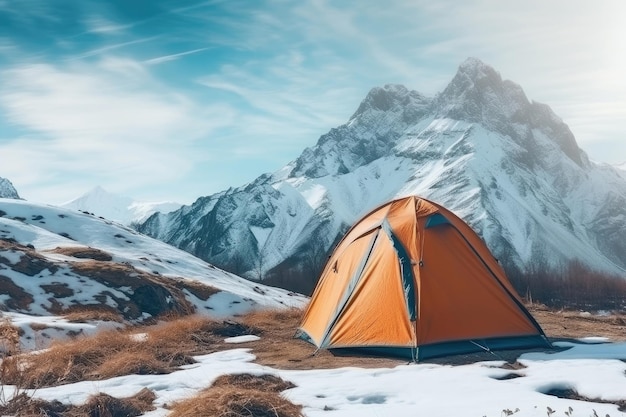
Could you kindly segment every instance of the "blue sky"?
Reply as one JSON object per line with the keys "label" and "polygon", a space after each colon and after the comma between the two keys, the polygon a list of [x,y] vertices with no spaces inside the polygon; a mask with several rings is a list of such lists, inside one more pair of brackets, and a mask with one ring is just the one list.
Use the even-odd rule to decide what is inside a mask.
{"label": "blue sky", "polygon": [[172,200],[189,204],[198,197],[246,183],[261,174],[281,168],[330,129],[346,122],[372,87],[396,82],[430,96],[442,90],[454,75],[459,64],[470,55],[480,59],[523,87],[529,99],[548,104],[571,128],[580,145],[593,160],[615,164],[626,161],[626,25],[626,3],[619,0],[553,0],[387,1],[275,0],[243,1],[117,0],[0,0],[0,176],[11,180],[23,198],[58,205],[99,185],[111,192],[147,201]]}

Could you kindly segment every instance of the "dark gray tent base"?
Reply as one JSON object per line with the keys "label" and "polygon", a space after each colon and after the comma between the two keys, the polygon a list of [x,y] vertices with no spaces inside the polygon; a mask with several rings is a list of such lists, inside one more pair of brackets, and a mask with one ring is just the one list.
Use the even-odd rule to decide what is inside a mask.
{"label": "dark gray tent base", "polygon": [[445,342],[419,346],[417,349],[413,348],[400,347],[380,346],[334,348],[329,350],[334,354],[339,355],[350,355],[354,354],[358,355],[392,357],[419,361],[425,359],[481,352],[490,352],[502,350],[512,350],[541,348],[546,349],[550,349],[553,347],[544,335],[531,335],[529,336],[508,337]]}

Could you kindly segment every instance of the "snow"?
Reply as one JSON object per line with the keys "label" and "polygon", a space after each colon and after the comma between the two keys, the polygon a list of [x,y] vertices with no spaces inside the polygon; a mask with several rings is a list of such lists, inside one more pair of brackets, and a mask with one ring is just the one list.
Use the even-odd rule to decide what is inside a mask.
{"label": "snow", "polygon": [[260,337],[255,335],[244,335],[240,336],[231,337],[224,339],[224,342],[234,344],[250,342],[260,340]]}
{"label": "snow", "polygon": [[87,212],[125,225],[129,225],[134,222],[142,222],[156,212],[167,213],[178,209],[183,205],[175,202],[146,202],[136,201],[129,197],[110,193],[99,186],[96,187],[81,196],[62,204],[61,207],[79,211]]}
{"label": "snow", "polygon": [[[624,400],[626,396],[626,380],[625,375],[626,343],[586,344],[563,343],[558,346],[567,349],[557,353],[529,353],[521,356],[519,362],[526,367],[515,370],[504,369],[504,361],[494,360],[455,366],[429,363],[400,365],[392,368],[378,368],[366,369],[354,367],[306,370],[282,370],[253,363],[255,358],[249,349],[238,348],[195,357],[197,363],[181,367],[178,371],[164,375],[128,375],[101,381],[86,381],[49,388],[41,388],[31,393],[38,398],[76,404],[84,403],[91,394],[103,393],[123,398],[132,395],[145,387],[155,392],[157,409],[143,414],[151,417],[166,416],[169,412],[164,405],[190,397],[210,385],[219,375],[244,373],[276,375],[297,385],[283,392],[284,397],[294,403],[302,405],[306,417],[375,417],[379,416],[412,417],[417,415],[448,416],[477,416],[498,417],[506,414],[506,409],[521,417],[546,416],[549,408],[561,416],[572,407],[571,416],[587,417],[595,415],[616,417],[625,414],[618,411],[617,405],[556,398],[545,393],[553,389],[573,389],[586,398],[608,401]],[[5,386],[5,395],[10,395],[10,387]],[[506,379],[512,373],[516,378]]]}
{"label": "snow", "polygon": [[250,230],[253,234],[257,242],[257,244],[259,248],[263,248],[269,236],[272,232],[272,228],[265,228],[254,226],[250,226]]}

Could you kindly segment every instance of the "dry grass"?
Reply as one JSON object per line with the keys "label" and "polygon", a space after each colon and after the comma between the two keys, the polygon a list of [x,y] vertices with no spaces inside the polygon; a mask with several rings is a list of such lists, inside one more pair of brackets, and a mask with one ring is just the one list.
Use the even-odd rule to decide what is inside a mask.
{"label": "dry grass", "polygon": [[91,259],[101,261],[112,261],[112,256],[108,253],[98,249],[89,247],[58,247],[48,252],[60,254],[71,257],[82,259]]}
{"label": "dry grass", "polygon": [[[70,341],[53,343],[48,350],[37,355],[16,355],[6,359],[3,364],[14,371],[8,371],[4,376],[3,383],[14,385],[18,383],[29,388],[38,388],[79,381],[87,379],[96,380],[135,373],[144,374],[158,374],[170,372],[185,364],[193,363],[192,356],[217,351],[224,338],[213,333],[224,327],[221,323],[198,317],[189,317],[144,328],[132,328],[124,331],[106,331],[90,337],[81,337]],[[138,329],[145,332],[138,335]]]}
{"label": "dry grass", "polygon": [[[313,345],[293,337],[302,319],[302,310],[293,309],[278,311],[259,311],[228,321],[216,321],[200,316],[177,318],[151,326],[139,326],[120,331],[110,331],[61,343],[55,343],[47,350],[37,355],[14,355],[18,332],[6,321],[0,324],[0,333],[12,354],[2,361],[0,371],[3,384],[15,385],[22,389],[43,387],[85,380],[96,380],[130,374],[159,374],[171,372],[182,365],[192,363],[194,356],[232,348],[234,346],[224,342],[225,337],[252,334],[261,336],[260,340],[243,343],[237,347],[250,348],[258,363],[280,369],[314,369],[353,366],[366,368],[393,367],[407,361],[398,359],[358,356],[336,356],[325,350],[317,351]],[[292,385],[273,376],[228,375],[217,379],[213,386],[187,402],[176,404],[172,416],[300,416],[300,409],[277,394]],[[551,339],[602,336],[615,340],[626,340],[626,315],[616,315],[604,317],[582,315],[578,312],[556,311],[535,305],[530,307],[531,312]],[[443,363],[455,364],[490,359],[485,353],[442,359]],[[514,364],[521,351],[500,352],[503,358]],[[18,393],[13,404],[29,404],[28,398]],[[98,404],[113,404],[113,400],[101,396]],[[74,416],[69,414],[53,414],[51,410],[47,415]],[[112,414],[81,414],[86,415],[116,415]]]}
{"label": "dry grass", "polygon": [[20,332],[18,328],[14,326],[9,319],[0,316],[0,357],[7,355],[12,355],[18,352],[20,343]]}
{"label": "dry grass", "polygon": [[72,306],[63,310],[62,314],[65,319],[71,322],[80,323],[85,323],[95,321],[102,321],[122,323],[124,320],[120,312],[116,309],[107,305],[75,305],[77,306]]}
{"label": "dry grass", "polygon": [[202,416],[221,417],[302,417],[301,407],[290,402],[281,396],[280,392],[295,386],[273,375],[261,375],[239,374],[221,376],[216,379],[213,385],[196,396],[192,398],[174,405],[170,417],[198,417]]}
{"label": "dry grass", "polygon": [[65,405],[57,401],[46,401],[29,398],[25,394],[21,394],[6,404],[0,404],[0,415],[13,415],[23,417],[95,417],[132,417],[141,415],[155,408],[152,404],[156,396],[152,391],[145,388],[133,396],[125,398],[115,398],[103,393],[97,394],[90,397],[85,404],[79,406]]}
{"label": "dry grass", "polygon": [[186,290],[193,295],[198,298],[205,301],[209,299],[211,296],[220,292],[220,290],[216,288],[206,284],[200,282],[195,280],[179,280],[173,281],[172,279],[172,284],[176,287],[182,290]]}

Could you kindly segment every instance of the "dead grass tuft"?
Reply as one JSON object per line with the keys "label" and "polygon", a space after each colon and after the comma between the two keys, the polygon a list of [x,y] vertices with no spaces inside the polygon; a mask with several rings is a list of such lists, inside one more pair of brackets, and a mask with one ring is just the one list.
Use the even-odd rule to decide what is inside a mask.
{"label": "dead grass tuft", "polygon": [[143,415],[147,411],[156,409],[152,404],[156,397],[154,393],[145,387],[135,395],[131,397],[121,399],[113,397],[103,393],[93,396],[83,405],[77,408],[75,412],[71,413],[71,417],[87,416],[92,417],[131,417]]}
{"label": "dead grass tuft", "polygon": [[124,320],[120,312],[112,307],[105,305],[78,305],[72,306],[63,310],[62,314],[67,321],[79,323],[85,323],[93,321],[105,321],[122,323]]}
{"label": "dead grass tuft", "polygon": [[285,389],[294,388],[292,384],[272,375],[261,375],[241,374],[239,375],[228,375],[219,377],[211,387],[205,390],[195,397],[173,405],[170,417],[195,417],[199,416],[240,417],[302,417],[301,406],[295,405],[278,394]]}
{"label": "dead grass tuft", "polygon": [[0,405],[0,415],[13,415],[23,417],[39,417],[43,416],[52,417],[130,417],[139,416],[156,408],[152,404],[157,395],[145,388],[133,396],[125,398],[117,398],[101,393],[90,397],[86,403],[80,406],[66,405],[58,401],[46,401],[32,398],[23,393],[15,397],[5,404]]}
{"label": "dead grass tuft", "polygon": [[301,309],[295,308],[279,310],[269,309],[254,311],[247,314],[241,318],[242,322],[250,326],[260,328],[290,326],[295,333],[296,328],[300,323],[304,312]]}
{"label": "dead grass tuft", "polygon": [[296,386],[292,383],[284,380],[277,376],[269,374],[258,375],[248,374],[231,374],[227,375],[221,375],[213,383],[212,387],[237,387],[243,389],[258,390],[278,393],[294,387]]}
{"label": "dead grass tuft", "polygon": [[178,288],[182,290],[186,290],[193,295],[198,298],[205,301],[209,299],[211,296],[220,292],[220,290],[216,288],[198,281],[192,280],[176,280],[178,281],[173,281],[173,285]]}
{"label": "dead grass tuft", "polygon": [[4,317],[0,317],[0,356],[8,355],[12,355],[18,352],[20,345],[20,330],[12,324],[12,323],[8,318]]}
{"label": "dead grass tuft", "polygon": [[5,415],[25,417],[38,417],[42,416],[57,417],[65,417],[63,413],[68,408],[58,401],[52,401],[50,402],[31,398],[24,393],[20,393],[12,398],[10,401],[0,404],[0,415]]}
{"label": "dead grass tuft", "polygon": [[71,257],[82,259],[91,259],[99,261],[112,261],[112,256],[108,253],[98,249],[89,247],[57,247],[49,252],[60,254]]}
{"label": "dead grass tuft", "polygon": [[171,363],[165,363],[155,356],[153,352],[148,352],[144,350],[134,350],[130,351],[119,351],[98,366],[91,374],[99,379],[105,379],[114,377],[120,375],[121,369],[126,376],[132,374],[143,375],[167,374],[171,370]]}

